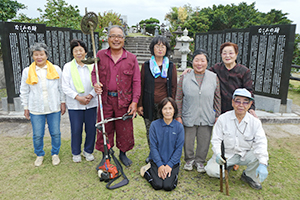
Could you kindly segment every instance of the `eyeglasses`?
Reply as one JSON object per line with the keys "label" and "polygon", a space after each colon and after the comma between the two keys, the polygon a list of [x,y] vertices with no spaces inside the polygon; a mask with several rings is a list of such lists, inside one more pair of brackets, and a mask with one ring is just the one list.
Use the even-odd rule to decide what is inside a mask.
{"label": "eyeglasses", "polygon": [[166,46],[164,45],[155,45],[153,46],[157,49],[166,49]]}
{"label": "eyeglasses", "polygon": [[114,39],[118,38],[119,39],[124,39],[124,36],[122,35],[110,35],[107,37]]}
{"label": "eyeglasses", "polygon": [[228,52],[230,53],[224,52],[222,52],[223,57],[224,56],[228,55],[231,56],[235,55],[235,53],[233,52]]}
{"label": "eyeglasses", "polygon": [[235,104],[239,105],[243,104],[241,105],[245,106],[249,105],[250,101],[244,101],[242,102],[238,100],[234,100]]}

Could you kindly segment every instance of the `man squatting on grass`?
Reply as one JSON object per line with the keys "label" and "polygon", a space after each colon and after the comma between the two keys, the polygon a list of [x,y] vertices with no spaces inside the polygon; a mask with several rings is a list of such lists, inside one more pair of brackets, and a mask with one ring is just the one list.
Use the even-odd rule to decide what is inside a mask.
{"label": "man squatting on grass", "polygon": [[[210,176],[219,178],[219,165],[223,165],[227,162],[229,168],[236,164],[239,165],[245,165],[248,167],[242,172],[241,180],[246,181],[253,189],[262,189],[261,183],[267,178],[268,174],[267,166],[268,164],[267,139],[260,120],[247,112],[253,103],[253,99],[250,92],[244,88],[242,89],[236,89],[233,94],[232,105],[234,110],[221,114],[216,123],[213,129],[213,135],[211,141],[214,154],[205,167],[206,173]],[[226,161],[221,156],[221,142],[224,141]]]}

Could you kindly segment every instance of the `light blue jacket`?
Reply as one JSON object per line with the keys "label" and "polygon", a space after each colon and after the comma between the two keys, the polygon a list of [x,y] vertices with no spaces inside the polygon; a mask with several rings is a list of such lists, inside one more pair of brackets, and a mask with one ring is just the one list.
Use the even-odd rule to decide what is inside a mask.
{"label": "light blue jacket", "polygon": [[[44,112],[44,107],[42,91],[42,86],[41,82],[40,77],[38,77],[39,79],[38,83],[33,85],[30,85],[26,83],[26,82],[28,75],[29,67],[28,67],[23,70],[21,82],[20,93],[21,101],[23,106],[29,108],[27,109],[31,112],[35,112],[42,113]],[[65,102],[65,95],[62,90],[62,73],[60,67],[59,67],[55,65],[54,66],[60,78],[58,79],[47,79],[48,98],[48,102],[50,111],[54,112],[60,110],[60,106],[61,102]]]}

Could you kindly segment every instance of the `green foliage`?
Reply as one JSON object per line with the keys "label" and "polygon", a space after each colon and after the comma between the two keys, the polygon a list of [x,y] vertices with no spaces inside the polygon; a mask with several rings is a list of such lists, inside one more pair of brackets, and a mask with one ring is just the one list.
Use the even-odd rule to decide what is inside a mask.
{"label": "green foliage", "polygon": [[210,7],[200,9],[198,8],[193,9],[190,5],[185,5],[184,8],[190,14],[186,17],[185,21],[181,21],[179,17],[180,15],[179,11],[181,7],[172,7],[170,12],[166,14],[165,19],[169,21],[172,28],[174,31],[179,26],[183,27],[188,29],[191,37],[198,32],[216,31],[220,30],[229,29],[236,29],[247,28],[251,26],[259,25],[282,24],[289,24],[293,21],[287,19],[286,15],[289,13],[282,13],[282,11],[273,9],[270,12],[266,13],[259,12],[255,7],[255,2],[249,5],[243,1],[237,5],[233,4],[221,5],[214,5]]}
{"label": "green foliage", "polygon": [[8,0],[1,0],[0,3],[0,21],[6,21],[15,17],[18,10],[23,9],[27,8],[26,7],[25,5],[16,1]]}
{"label": "green foliage", "polygon": [[104,11],[102,15],[99,11],[98,16],[98,26],[95,31],[100,33],[99,34],[100,39],[99,41],[100,47],[102,43],[107,40],[107,36],[106,32],[104,32],[105,29],[109,27],[109,23],[111,23],[113,25],[117,25],[122,26],[121,19],[120,21],[121,14],[119,14],[111,10],[109,11]]}
{"label": "green foliage", "polygon": [[158,27],[160,27],[159,25],[160,21],[158,19],[150,17],[152,18],[144,20],[141,20],[139,23],[142,29],[145,23],[146,24],[146,28],[145,26],[146,32],[150,33],[154,35],[155,31],[155,28],[158,24]]}
{"label": "green foliage", "polygon": [[15,22],[34,23],[46,24],[46,26],[51,27],[62,27],[69,28],[77,30],[80,30],[80,24],[82,17],[81,15],[80,17],[80,10],[79,10],[77,5],[75,6],[70,5],[63,0],[47,0],[47,4],[45,5],[45,9],[43,10],[40,8],[36,9],[40,12],[40,17],[36,18],[30,18],[23,14],[22,13],[18,15],[16,19],[11,20]]}
{"label": "green foliage", "polygon": [[41,17],[41,21],[47,25],[45,26],[54,27],[66,27],[68,28],[80,30],[80,23],[82,18],[80,15],[80,10],[79,10],[77,5],[75,6],[69,5],[63,0],[47,0],[47,4],[45,6],[45,11],[40,8],[38,8],[39,13],[40,11]]}
{"label": "green foliage", "polygon": [[262,23],[263,24],[267,25],[272,24],[290,24],[293,22],[287,18],[286,15],[288,15],[288,13],[282,13],[282,11],[280,10],[271,9],[271,11],[266,14],[265,13],[261,13]]}
{"label": "green foliage", "polygon": [[159,24],[160,22],[158,19],[154,18],[151,17],[150,19],[142,20],[138,23],[141,25],[145,23],[146,24],[155,24],[153,23]]}
{"label": "green foliage", "polygon": [[106,27],[108,27],[110,22],[111,22],[112,25],[118,25],[122,26],[122,24],[120,20],[121,14],[119,14],[111,10],[109,11],[104,11],[102,15],[100,14],[102,13],[98,13],[98,22],[99,28],[103,30]]}
{"label": "green foliage", "polygon": [[194,37],[195,32],[196,33],[203,32],[207,32],[209,29],[211,22],[209,21],[209,17],[206,15],[202,15],[198,12],[196,12],[188,19],[190,20],[185,21],[183,25],[182,24],[182,29],[183,31],[186,27],[188,29],[190,38],[191,37]]}
{"label": "green foliage", "polygon": [[22,13],[20,13],[16,18],[11,21],[15,22],[30,23],[36,23],[41,24],[45,22],[43,21],[39,18],[30,18],[26,15]]}
{"label": "green foliage", "polygon": [[209,16],[209,20],[211,24],[209,31],[213,31],[220,30],[235,28],[246,28],[253,25],[258,25],[259,23],[259,13],[255,8],[255,3],[248,5],[244,2],[243,2],[238,5],[232,4],[231,5],[227,4],[226,6],[222,5],[216,6],[215,4],[211,9],[210,7],[202,9],[200,12],[200,16],[201,15],[205,14]]}
{"label": "green foliage", "polygon": [[298,34],[295,35],[294,50],[293,55],[293,59],[292,63],[295,65],[300,65],[300,35]]}
{"label": "green foliage", "polygon": [[[165,19],[170,22],[170,32],[177,30],[180,25],[183,31],[186,27],[189,32],[189,37],[194,37],[195,33],[211,31],[219,31],[227,29],[239,29],[248,28],[251,26],[263,25],[282,24],[290,24],[293,22],[287,18],[288,13],[284,13],[280,10],[271,9],[269,12],[265,13],[259,12],[255,7],[255,2],[249,4],[242,2],[237,5],[233,4],[221,5],[214,5],[210,7],[200,9],[197,7],[193,8],[188,4],[181,7],[171,7],[170,12],[166,14]],[[293,64],[300,65],[300,38],[299,34],[296,34],[293,57]],[[171,44],[175,44],[175,37],[173,37]],[[180,16],[184,16],[184,20],[182,20]],[[186,13],[189,15],[185,16],[185,14]]]}

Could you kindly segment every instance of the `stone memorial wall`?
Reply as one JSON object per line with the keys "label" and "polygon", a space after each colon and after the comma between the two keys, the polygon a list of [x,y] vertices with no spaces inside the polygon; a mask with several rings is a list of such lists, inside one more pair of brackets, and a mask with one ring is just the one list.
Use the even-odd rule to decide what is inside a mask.
{"label": "stone memorial wall", "polygon": [[[15,23],[16,22],[0,22],[0,30],[3,56],[3,60],[5,75],[5,79],[8,98],[8,103],[13,103],[13,98],[19,96],[21,79],[23,69],[29,66],[33,61],[29,53],[29,47],[37,42],[44,42],[48,47],[48,51],[49,53],[48,60],[54,64],[63,67],[65,63],[69,62],[73,57],[70,51],[70,41],[73,39],[81,39],[87,44],[88,50],[88,56],[93,57],[93,51],[91,39],[91,36],[83,34],[80,30],[74,30],[67,28],[47,27],[43,24]],[[99,48],[98,40],[99,42],[99,36],[96,32],[94,36],[95,40],[96,52]]]}
{"label": "stone memorial wall", "polygon": [[253,88],[255,94],[261,95],[274,98],[281,99],[281,104],[286,104],[289,81],[292,59],[296,25],[272,25],[268,26],[254,26],[247,29],[233,29],[216,32],[198,33],[195,36],[195,50],[199,48],[206,50],[209,55],[209,60],[208,67],[213,66],[214,64],[222,61],[220,54],[220,45],[225,42],[229,41],[238,45],[239,49],[239,53],[237,58],[237,62],[242,64],[249,68],[251,72],[251,77],[253,81]]}

